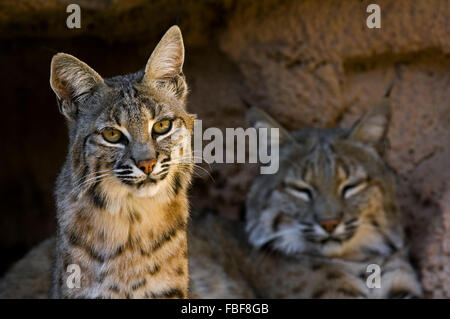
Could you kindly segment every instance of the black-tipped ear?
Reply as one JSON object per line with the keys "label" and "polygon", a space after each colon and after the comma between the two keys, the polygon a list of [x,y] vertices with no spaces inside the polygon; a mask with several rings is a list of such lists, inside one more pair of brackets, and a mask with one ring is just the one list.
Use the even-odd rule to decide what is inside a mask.
{"label": "black-tipped ear", "polygon": [[386,138],[391,116],[391,103],[388,98],[384,98],[379,101],[366,112],[354,125],[349,136],[350,138],[375,147],[380,153],[384,152],[386,145]]}
{"label": "black-tipped ear", "polygon": [[164,35],[154,50],[147,63],[145,70],[144,80],[150,85],[155,84],[160,87],[165,87],[184,103],[187,93],[187,85],[182,71],[184,60],[184,46],[181,31],[178,26],[172,26]]}
{"label": "black-tipped ear", "polygon": [[247,119],[250,125],[257,129],[262,128],[266,128],[270,131],[271,128],[279,128],[279,143],[280,145],[289,140],[293,140],[291,136],[287,130],[279,123],[264,111],[256,107],[252,106],[247,112]]}
{"label": "black-tipped ear", "polygon": [[75,102],[101,84],[104,83],[102,77],[85,63],[68,54],[63,53],[59,53],[52,57],[50,75],[50,84],[57,97],[61,112],[70,119],[73,119],[76,111],[76,107]]}

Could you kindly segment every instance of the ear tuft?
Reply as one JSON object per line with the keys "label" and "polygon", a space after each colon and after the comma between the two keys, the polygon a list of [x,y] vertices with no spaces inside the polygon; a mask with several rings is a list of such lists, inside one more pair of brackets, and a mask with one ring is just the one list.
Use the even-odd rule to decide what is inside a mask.
{"label": "ear tuft", "polygon": [[145,74],[144,78],[147,83],[165,87],[171,91],[180,100],[184,101],[187,93],[187,86],[182,71],[184,60],[184,47],[183,40],[180,28],[177,26],[172,26],[164,35],[154,50],[147,63],[145,70]]}
{"label": "ear tuft", "polygon": [[371,145],[378,149],[381,153],[384,151],[385,141],[390,120],[391,114],[391,103],[388,98],[384,98],[373,106],[356,122],[351,131],[350,138],[357,140],[363,143]]}
{"label": "ear tuft", "polygon": [[146,66],[145,71],[146,76],[150,79],[159,79],[170,78],[181,73],[184,61],[184,46],[181,32],[178,26],[172,26],[164,35],[154,50]]}
{"label": "ear tuft", "polygon": [[101,83],[104,83],[102,77],[85,63],[68,54],[62,53],[58,53],[52,58],[51,65],[50,85],[57,96],[60,100],[65,100],[70,101],[78,98],[79,96],[89,92],[95,87]]}
{"label": "ear tuft", "polygon": [[250,125],[257,129],[262,128],[266,128],[270,131],[271,128],[279,128],[279,132],[280,144],[288,140],[292,139],[288,131],[279,123],[269,115],[261,109],[253,106],[248,109],[247,114],[247,119]]}

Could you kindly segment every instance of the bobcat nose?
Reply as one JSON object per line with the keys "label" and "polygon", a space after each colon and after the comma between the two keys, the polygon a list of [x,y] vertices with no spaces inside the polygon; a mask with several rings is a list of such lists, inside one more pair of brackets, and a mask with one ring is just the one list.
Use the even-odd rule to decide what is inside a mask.
{"label": "bobcat nose", "polygon": [[319,222],[319,225],[329,233],[331,234],[336,228],[338,226],[339,222],[339,220],[337,219],[326,219],[328,220],[323,220]]}
{"label": "bobcat nose", "polygon": [[148,175],[149,174],[153,171],[154,167],[155,166],[157,161],[155,160],[142,160],[144,161],[139,161],[137,164],[138,168],[144,172],[144,173]]}

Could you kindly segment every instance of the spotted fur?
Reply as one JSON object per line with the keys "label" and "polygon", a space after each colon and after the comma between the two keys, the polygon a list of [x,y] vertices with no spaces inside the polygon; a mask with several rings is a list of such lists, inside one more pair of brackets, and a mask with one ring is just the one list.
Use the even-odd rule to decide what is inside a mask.
{"label": "spotted fur", "polygon": [[[245,225],[211,216],[190,223],[189,249],[190,296],[196,298],[409,298],[422,296],[421,285],[410,262],[399,210],[396,201],[393,174],[382,158],[387,143],[385,138],[389,122],[390,108],[388,101],[384,101],[369,110],[351,129],[304,130],[289,133],[261,110],[250,110],[250,121],[257,127],[280,127],[280,171],[275,175],[260,175],[253,181],[246,204],[247,212]],[[42,297],[48,284],[49,252],[54,244],[50,239],[34,249],[10,271],[3,281],[3,297]],[[366,283],[369,274],[366,267],[375,263],[381,267],[381,288],[369,288]],[[333,233],[326,233],[320,221],[338,219]],[[149,272],[160,272],[160,267],[152,267]]]}
{"label": "spotted fur", "polygon": [[[248,194],[245,230],[250,246],[242,245],[242,238],[237,244],[230,232],[215,232],[208,244],[213,247],[206,250],[204,242],[191,243],[191,262],[192,292],[198,296],[235,297],[254,296],[268,298],[373,298],[422,297],[421,285],[409,260],[401,218],[396,199],[394,175],[383,159],[382,155],[387,145],[386,136],[390,118],[390,104],[387,99],[372,107],[351,129],[334,128],[330,129],[302,130],[290,133],[284,129],[265,113],[257,109],[250,110],[249,118],[255,127],[278,127],[280,131],[280,170],[274,175],[259,175],[254,181]],[[369,288],[366,282],[368,275],[367,268],[371,263],[381,266],[381,288]],[[213,277],[199,266],[207,263],[214,264],[210,268],[221,275]],[[224,229],[219,220],[210,219],[208,228]],[[216,262],[219,254],[225,254],[235,262]]]}
{"label": "spotted fur", "polygon": [[[187,296],[188,277],[186,226],[188,215],[188,204],[186,190],[191,178],[192,165],[190,139],[194,117],[185,111],[186,84],[182,72],[184,49],[179,27],[172,27],[164,36],[152,54],[145,69],[133,74],[104,79],[86,64],[67,54],[58,54],[52,59],[50,83],[57,96],[61,111],[67,118],[70,142],[66,161],[58,178],[56,188],[57,219],[56,256],[53,270],[51,296],[55,298],[183,298]],[[81,270],[81,288],[70,288],[67,284],[71,274],[67,269],[70,264],[77,264]],[[166,134],[154,135],[153,124],[162,120],[170,120],[171,128]],[[101,133],[108,128],[121,131],[119,142],[109,142]],[[139,162],[153,160],[157,163],[149,174],[137,167]]]}

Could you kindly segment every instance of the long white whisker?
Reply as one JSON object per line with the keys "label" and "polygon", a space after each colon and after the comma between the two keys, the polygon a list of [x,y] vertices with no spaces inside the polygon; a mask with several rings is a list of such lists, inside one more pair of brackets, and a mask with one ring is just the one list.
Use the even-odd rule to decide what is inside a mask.
{"label": "long white whisker", "polygon": [[286,235],[292,233],[298,233],[298,230],[294,228],[295,229],[290,228],[292,229],[287,229],[279,231],[270,235],[271,236],[266,237],[260,242],[258,244],[259,248],[260,247],[264,245],[270,241],[276,238],[278,238],[284,235]]}
{"label": "long white whisker", "polygon": [[99,175],[88,179],[84,181],[81,185],[93,180],[100,179],[103,177],[110,175],[111,175],[111,173],[107,173],[105,174]]}
{"label": "long white whisker", "polygon": [[[196,168],[201,170],[205,172],[213,181],[214,183],[215,181],[214,179],[208,170],[196,164],[189,164],[190,165],[193,165],[193,168],[196,169]],[[179,162],[181,163],[174,162],[173,164],[181,166],[179,165],[189,165],[187,163]],[[198,176],[200,176],[199,174]]]}
{"label": "long white whisker", "polygon": [[84,186],[89,185],[89,186],[94,184],[96,181],[100,180],[105,177],[112,175],[111,173],[106,173],[108,174],[104,174],[90,178],[77,185],[74,186],[71,192],[72,193],[79,192],[82,188]]}
{"label": "long white whisker", "polygon": [[74,182],[75,185],[82,181],[84,181],[82,180],[88,177],[94,176],[96,174],[100,174],[110,172],[110,170],[101,170],[103,171],[91,172],[86,175],[83,175],[82,177],[75,181]]}

